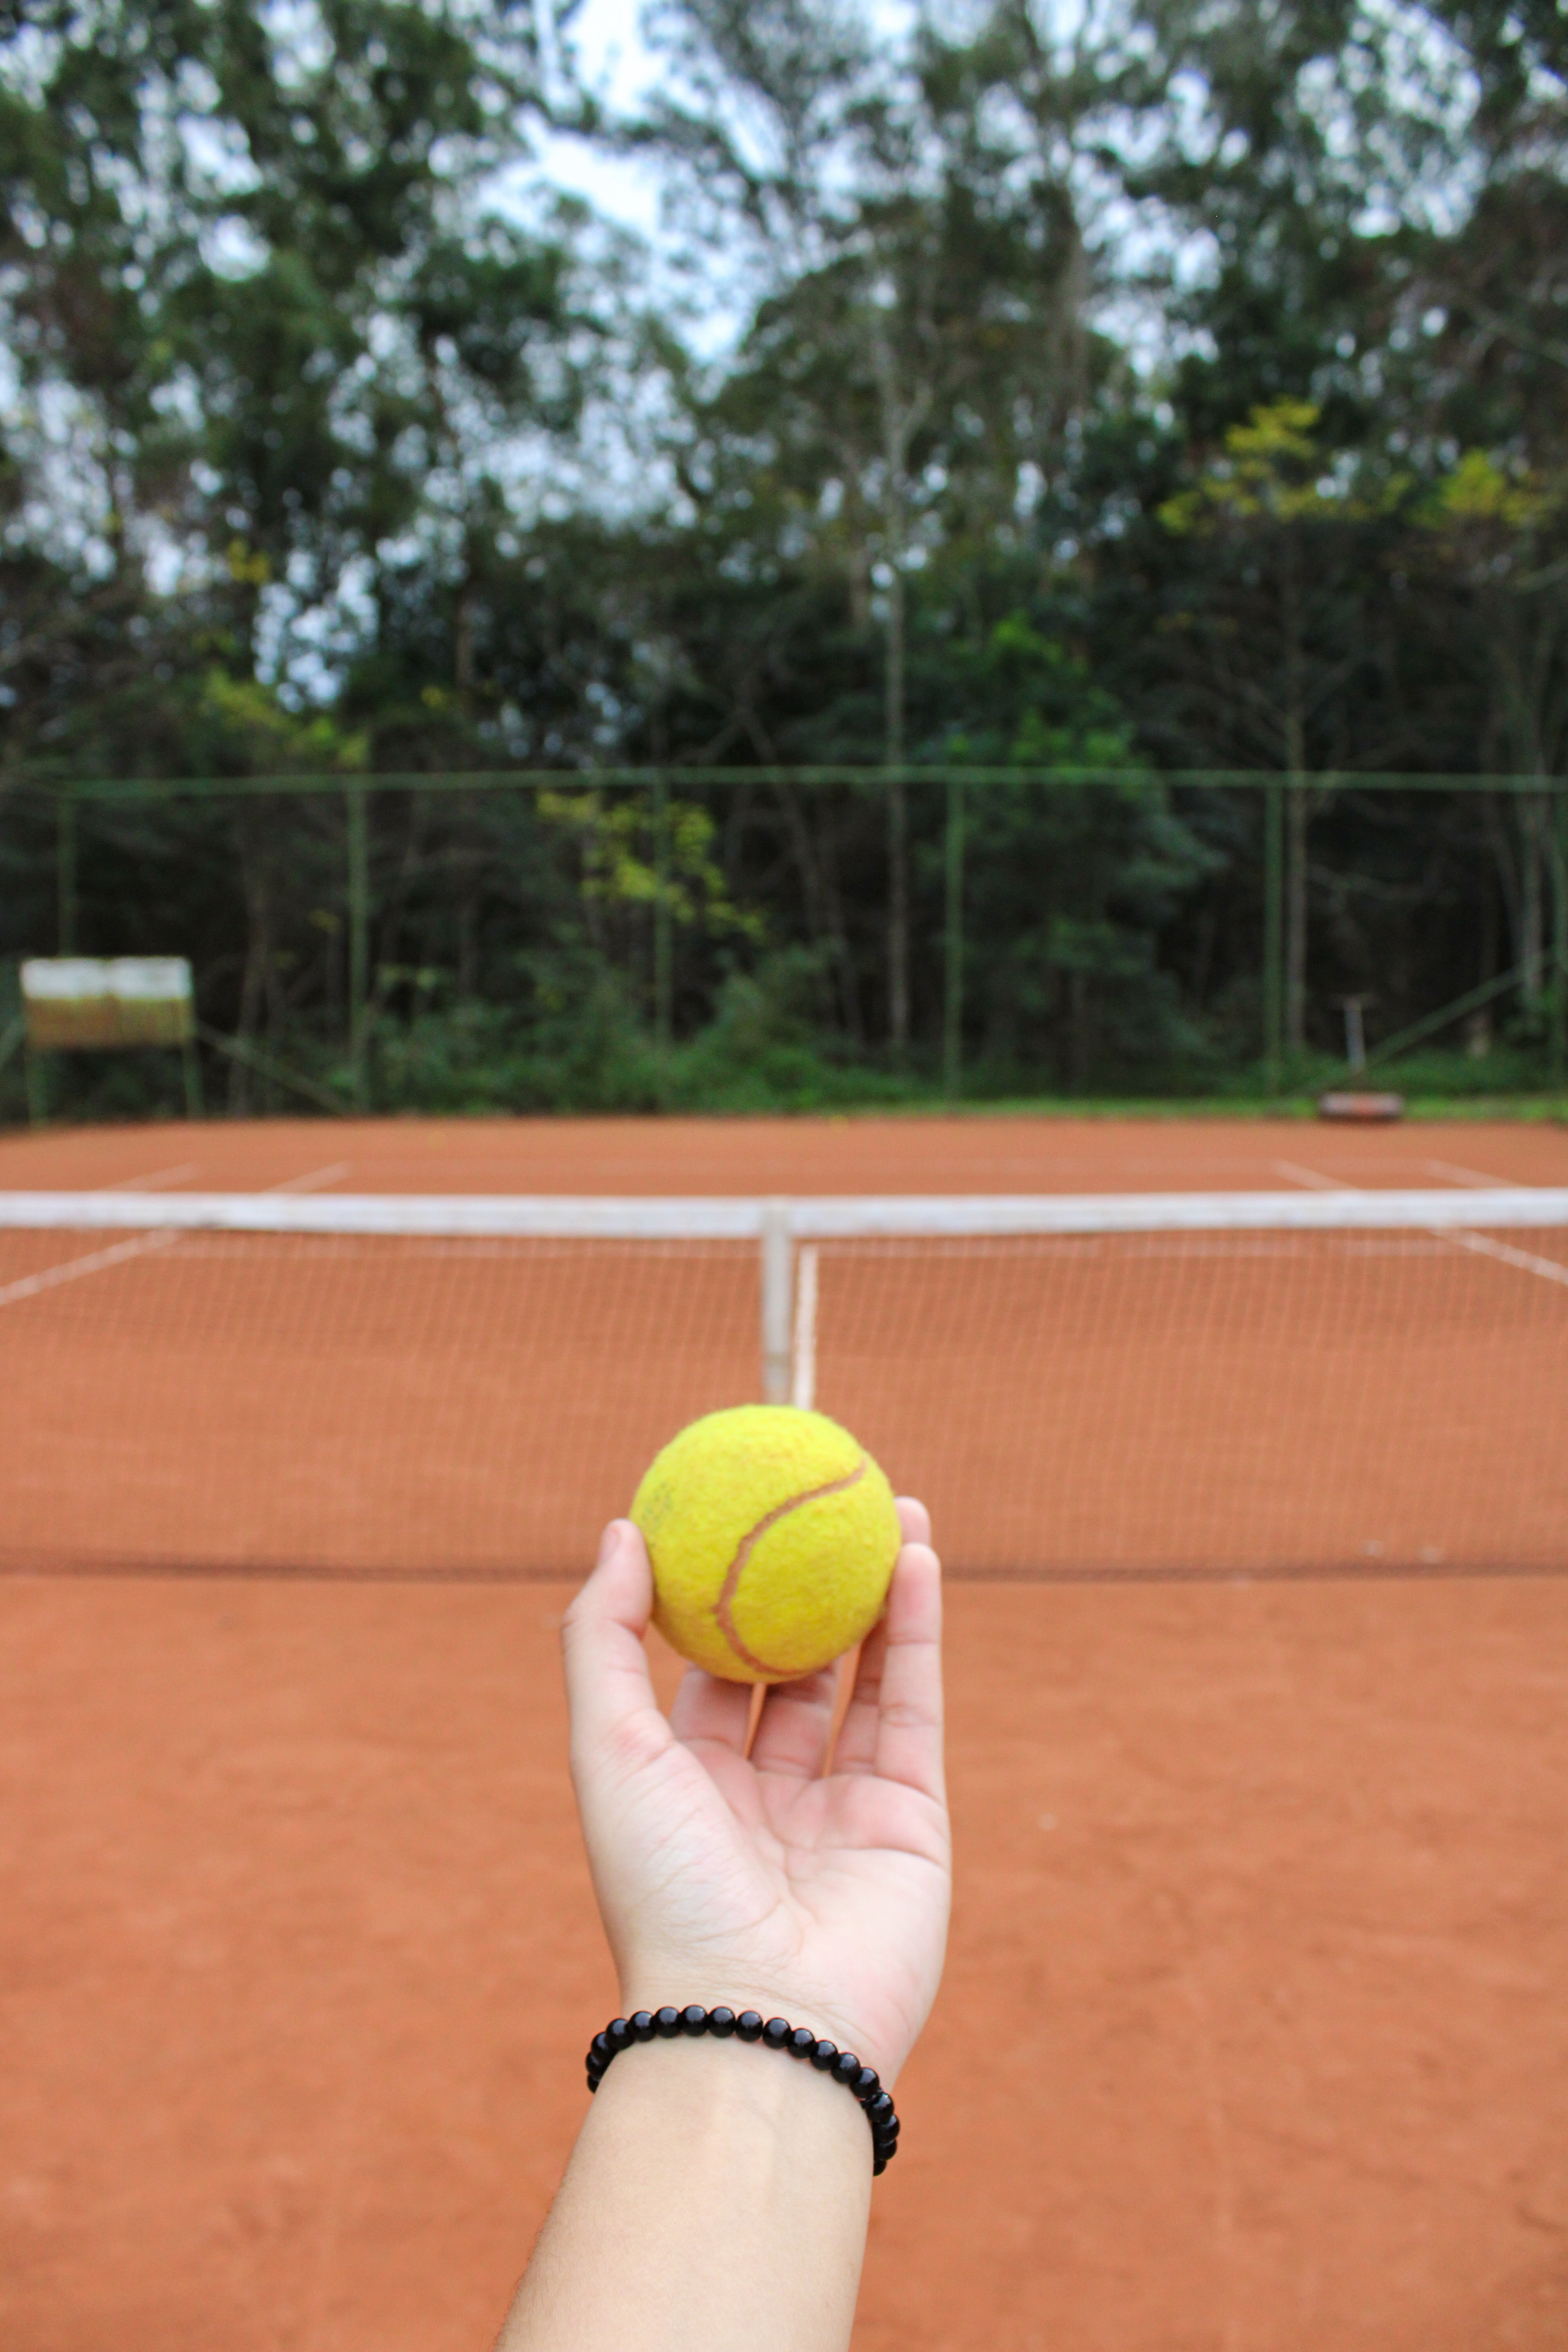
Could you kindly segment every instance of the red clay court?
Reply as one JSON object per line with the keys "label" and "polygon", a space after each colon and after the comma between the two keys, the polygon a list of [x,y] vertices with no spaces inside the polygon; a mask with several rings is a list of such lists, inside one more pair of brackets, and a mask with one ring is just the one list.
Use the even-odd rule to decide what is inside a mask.
{"label": "red clay court", "polygon": [[[931,1501],[955,1569],[949,1650],[959,1894],[948,1982],[900,2094],[908,2149],[879,2188],[857,2345],[884,2352],[1535,2352],[1568,2333],[1568,1448],[1561,1441],[1568,1322],[1563,1235],[1531,1236],[1527,1264],[1418,1233],[1365,1243],[1268,1236],[1255,1248],[984,1246],[821,1253],[820,1396]],[[0,1652],[5,1778],[0,2338],[8,2351],[446,2352],[489,2345],[581,2115],[579,2049],[615,2002],[569,1807],[553,1633],[577,1563],[656,1444],[691,1412],[756,1392],[754,1262],[737,1251],[385,1252],[185,1238],[43,1292],[35,1276],[83,1247],[79,1235],[3,1233]],[[971,1118],[775,1122],[403,1121],[46,1133],[0,1140],[0,1189],[616,1196],[1153,1192],[1568,1185],[1568,1130],[1468,1122],[1348,1133],[1273,1121]],[[974,2037],[1017,2058],[1013,2085],[975,2076]]]}

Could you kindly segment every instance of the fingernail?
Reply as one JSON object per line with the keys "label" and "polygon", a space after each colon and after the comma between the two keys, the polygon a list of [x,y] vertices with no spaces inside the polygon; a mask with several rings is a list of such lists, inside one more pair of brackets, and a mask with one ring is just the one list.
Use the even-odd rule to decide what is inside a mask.
{"label": "fingernail", "polygon": [[612,1520],[605,1528],[601,1537],[596,1559],[596,1566],[602,1567],[606,1563],[619,1540],[618,1522]]}

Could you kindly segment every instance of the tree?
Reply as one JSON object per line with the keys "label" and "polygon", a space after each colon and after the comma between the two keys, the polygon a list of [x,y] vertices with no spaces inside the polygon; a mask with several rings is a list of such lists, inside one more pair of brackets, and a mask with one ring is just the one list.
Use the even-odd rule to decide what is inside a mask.
{"label": "tree", "polygon": [[[1014,532],[1032,485],[1050,470],[1085,390],[1084,255],[1061,157],[1044,155],[1037,135],[1048,77],[1035,43],[1031,113],[998,132],[985,127],[1026,36],[1017,9],[1003,7],[974,42],[955,46],[927,31],[909,73],[886,68],[880,88],[866,88],[874,52],[855,17],[792,4],[778,10],[774,41],[760,43],[751,14],[704,1],[679,13],[704,105],[699,110],[667,107],[649,131],[731,186],[763,242],[771,281],[721,394],[693,418],[705,441],[742,435],[794,499],[796,521],[824,555],[840,550],[851,615],[862,625],[879,612],[884,643],[880,752],[889,772],[887,999],[889,1042],[901,1057],[910,1037],[908,582],[954,525],[975,540]],[[761,162],[727,120],[737,101],[748,102],[769,133]],[[1085,69],[1074,81],[1079,112],[1107,97]],[[1058,119],[1073,111],[1055,92]]]}
{"label": "tree", "polygon": [[1321,414],[1311,403],[1284,400],[1256,407],[1247,424],[1233,425],[1191,486],[1164,502],[1159,518],[1173,535],[1209,543],[1222,561],[1193,574],[1184,599],[1165,623],[1171,642],[1195,654],[1194,682],[1213,699],[1226,732],[1286,776],[1285,1044],[1297,1054],[1305,1047],[1309,910],[1308,831],[1314,801],[1310,778],[1314,765],[1360,765],[1359,760],[1322,758],[1336,735],[1334,704],[1366,656],[1363,587],[1369,551],[1364,526],[1388,506],[1388,491],[1371,499],[1357,486],[1356,470],[1314,438]]}
{"label": "tree", "polygon": [[1563,489],[1472,449],[1440,480],[1419,515],[1438,562],[1462,584],[1462,624],[1468,634],[1478,624],[1487,677],[1488,719],[1481,753],[1489,768],[1518,775],[1526,785],[1514,803],[1515,824],[1508,829],[1496,804],[1489,802],[1492,841],[1510,917],[1523,1001],[1529,1013],[1539,1013],[1542,1000],[1549,888],[1560,897],[1568,887],[1553,830],[1553,795],[1544,780],[1563,774],[1568,752],[1568,551]]}

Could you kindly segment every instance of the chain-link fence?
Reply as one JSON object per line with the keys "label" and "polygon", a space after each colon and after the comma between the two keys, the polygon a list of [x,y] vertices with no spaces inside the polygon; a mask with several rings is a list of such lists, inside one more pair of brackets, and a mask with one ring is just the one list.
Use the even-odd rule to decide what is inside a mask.
{"label": "chain-link fence", "polygon": [[[1284,1090],[1435,1050],[1451,1085],[1561,1086],[1568,1035],[1568,784],[1547,776],[761,766],[392,774],[342,773],[10,784],[0,797],[0,955],[181,953],[194,962],[210,1100],[239,1112],[282,1108],[616,1108],[837,1100],[862,1097]],[[56,1108],[135,1108],[157,1077],[83,1065],[58,1076]],[[0,1014],[0,1061],[18,1062],[14,1018]]]}

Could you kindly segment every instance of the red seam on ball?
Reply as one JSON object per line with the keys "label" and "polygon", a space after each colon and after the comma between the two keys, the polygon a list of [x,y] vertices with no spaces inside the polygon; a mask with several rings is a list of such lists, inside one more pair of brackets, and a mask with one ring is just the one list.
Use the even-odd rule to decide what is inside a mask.
{"label": "red seam on ball", "polygon": [[765,1677],[776,1671],[754,1655],[741,1640],[733,1624],[732,1607],[741,1577],[756,1543],[777,1522],[798,1507],[851,1487],[866,1474],[868,1459],[863,1454],[856,1468],[842,1478],[789,1497],[760,1519],[742,1538],[730,1564],[714,1607],[715,1621],[740,1661]]}

